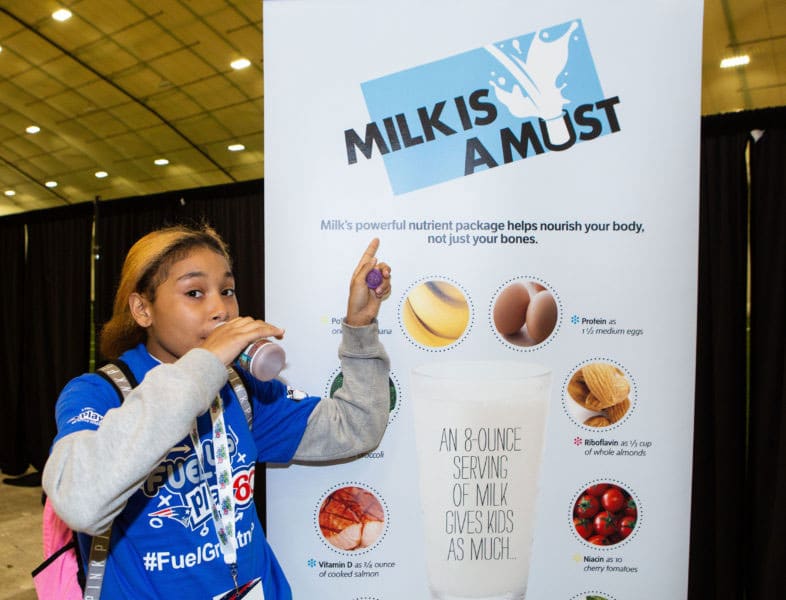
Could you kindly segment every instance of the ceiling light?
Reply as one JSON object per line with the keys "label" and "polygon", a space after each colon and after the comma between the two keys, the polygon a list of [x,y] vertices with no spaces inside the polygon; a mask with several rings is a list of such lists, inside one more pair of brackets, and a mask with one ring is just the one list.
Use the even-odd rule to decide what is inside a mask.
{"label": "ceiling light", "polygon": [[60,9],[52,13],[52,18],[58,21],[62,22],[67,20],[71,18],[72,14],[70,10],[66,9]]}
{"label": "ceiling light", "polygon": [[16,192],[13,190],[7,190],[3,193],[8,197],[12,197],[15,196]]}
{"label": "ceiling light", "polygon": [[246,58],[241,58],[233,61],[230,64],[231,67],[236,70],[246,69],[252,63]]}
{"label": "ceiling light", "polygon": [[35,134],[39,132],[40,132],[40,127],[39,127],[35,125],[31,125],[26,128],[26,132],[30,134]]}
{"label": "ceiling light", "polygon": [[108,173],[105,171],[98,171],[95,173],[95,177],[100,179],[108,176]]}
{"label": "ceiling light", "polygon": [[236,152],[245,150],[245,146],[242,144],[232,144],[227,147],[228,150],[232,152]]}
{"label": "ceiling light", "polygon": [[154,160],[154,164],[158,166],[163,166],[169,164],[169,160],[165,158],[159,158]]}
{"label": "ceiling light", "polygon": [[52,13],[52,18],[58,21],[62,22],[68,20],[72,15],[71,11],[67,9],[60,9]]}
{"label": "ceiling light", "polygon": [[726,58],[721,61],[720,66],[722,68],[730,68],[749,64],[750,60],[749,55],[740,55],[737,56]]}
{"label": "ceiling light", "polygon": [[53,181],[49,181],[45,182],[45,186],[48,188],[53,188],[57,187],[58,183],[57,182],[52,180]]}

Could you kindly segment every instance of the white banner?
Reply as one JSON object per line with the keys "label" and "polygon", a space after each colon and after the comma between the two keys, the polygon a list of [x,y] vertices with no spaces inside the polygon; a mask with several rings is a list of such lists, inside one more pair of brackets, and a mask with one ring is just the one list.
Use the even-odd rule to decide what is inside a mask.
{"label": "white banner", "polygon": [[685,598],[687,587],[694,378],[702,2],[669,0],[648,3],[502,0],[472,1],[269,0],[264,2],[266,319],[286,329],[287,381],[311,394],[329,395],[341,382],[336,355],[350,272],[371,237],[382,239],[378,257],[392,266],[394,291],[379,315],[380,334],[392,359],[390,422],[379,449],[354,461],[330,466],[273,468],[268,471],[268,535],[298,599],[383,600],[446,598],[658,600]]}

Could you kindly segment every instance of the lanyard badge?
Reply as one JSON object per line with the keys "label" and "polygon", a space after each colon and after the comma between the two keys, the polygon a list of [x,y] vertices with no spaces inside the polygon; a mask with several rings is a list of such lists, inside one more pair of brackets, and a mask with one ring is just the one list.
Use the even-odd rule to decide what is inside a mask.
{"label": "lanyard badge", "polygon": [[[228,565],[237,590],[237,546],[235,526],[235,502],[231,462],[229,451],[228,437],[224,420],[223,401],[218,395],[210,407],[210,412],[212,427],[212,439],[214,451],[214,464],[218,493],[215,499],[212,493],[208,494],[211,500],[211,512],[215,530],[224,561]],[[207,469],[196,423],[191,431],[190,436],[196,452],[202,481],[206,481],[205,473]]]}

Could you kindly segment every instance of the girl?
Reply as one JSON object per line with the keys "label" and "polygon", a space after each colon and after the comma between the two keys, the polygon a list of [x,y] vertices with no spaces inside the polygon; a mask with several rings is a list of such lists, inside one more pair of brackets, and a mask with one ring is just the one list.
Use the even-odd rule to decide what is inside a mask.
{"label": "girl", "polygon": [[[261,382],[241,371],[254,414],[250,426],[228,378],[227,368],[250,343],[266,337],[282,338],[284,330],[263,321],[239,316],[230,259],[225,243],[211,228],[194,229],[177,226],[152,232],[133,245],[125,260],[111,318],[102,331],[100,342],[103,356],[124,360],[139,383],[123,403],[108,382],[96,374],[81,375],[67,384],[55,405],[58,433],[43,474],[43,487],[58,515],[79,533],[81,556],[87,557],[91,537],[111,528],[111,546],[105,572],[101,599],[222,598],[238,589],[255,589],[247,598],[291,599],[290,587],[261,530],[251,491],[255,462],[336,460],[367,452],[378,444],[387,425],[389,400],[389,360],[379,340],[376,318],[382,301],[390,292],[390,268],[374,258],[380,241],[374,239],[363,254],[351,278],[347,310],[339,352],[344,385],[330,398],[303,397],[279,381]],[[383,282],[375,289],[368,288],[364,277],[375,267],[383,273]]]}

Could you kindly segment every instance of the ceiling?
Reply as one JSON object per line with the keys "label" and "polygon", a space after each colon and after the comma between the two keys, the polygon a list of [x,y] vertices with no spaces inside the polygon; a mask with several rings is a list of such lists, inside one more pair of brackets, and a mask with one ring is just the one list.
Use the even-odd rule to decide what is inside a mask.
{"label": "ceiling", "polygon": [[[263,165],[261,0],[161,0],[154,2],[143,0],[0,0],[0,215],[88,201],[136,196],[262,178]],[[68,7],[74,15],[65,22],[56,22],[50,14],[60,7]],[[250,67],[236,71],[229,66],[233,60],[243,57],[251,61]],[[246,150],[233,153],[226,148],[235,143],[244,144]],[[25,133],[31,123],[40,127],[40,133]],[[156,167],[154,159],[167,158],[170,164]],[[101,180],[94,175],[101,169],[109,174]],[[57,181],[57,187],[46,188],[46,181]],[[11,188],[17,193],[10,198],[3,193]]]}
{"label": "ceiling", "polygon": [[[705,0],[702,71],[702,114],[707,115],[779,106],[786,106],[786,0]],[[738,54],[750,55],[750,62],[747,66],[727,69],[719,69],[721,59]]]}
{"label": "ceiling", "polygon": [[[263,176],[263,121],[262,0],[61,0],[0,0],[0,216],[82,202],[121,198],[256,179]],[[702,115],[786,105],[786,0],[705,0],[702,90]],[[744,67],[720,70],[720,59],[740,51],[750,54],[751,63]],[[52,19],[52,12],[65,6],[74,14],[64,23]],[[252,64],[243,70],[234,70],[229,63],[244,56]],[[229,151],[230,144],[244,144],[244,151]],[[168,165],[156,166],[154,159],[168,158]],[[29,125],[41,127],[39,133],[26,133]],[[102,179],[94,176],[99,170],[109,174]],[[57,187],[45,186],[55,180]]]}

